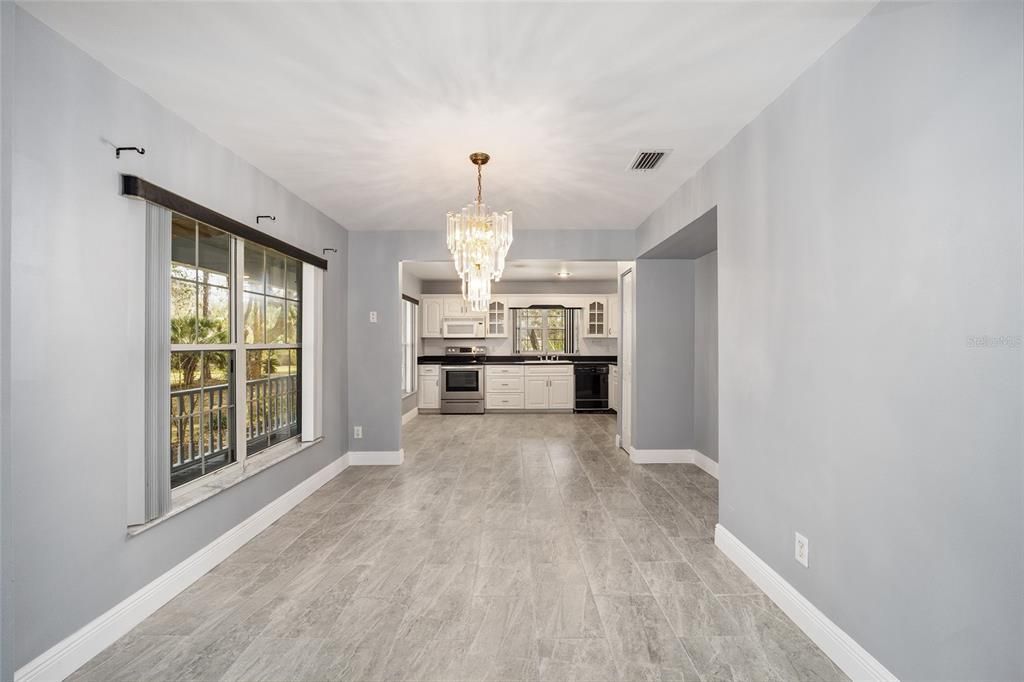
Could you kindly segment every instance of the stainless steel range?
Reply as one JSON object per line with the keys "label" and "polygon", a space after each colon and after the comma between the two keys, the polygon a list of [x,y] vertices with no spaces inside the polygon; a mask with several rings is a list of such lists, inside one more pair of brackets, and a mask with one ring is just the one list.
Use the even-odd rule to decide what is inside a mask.
{"label": "stainless steel range", "polygon": [[483,414],[485,402],[484,383],[485,379],[484,364],[486,357],[486,347],[454,347],[446,347],[444,364],[440,367],[440,413],[445,414]]}

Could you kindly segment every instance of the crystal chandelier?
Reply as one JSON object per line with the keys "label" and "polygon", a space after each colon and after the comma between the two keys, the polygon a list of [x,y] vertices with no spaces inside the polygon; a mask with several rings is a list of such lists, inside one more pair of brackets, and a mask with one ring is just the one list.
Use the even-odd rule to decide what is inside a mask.
{"label": "crystal chandelier", "polygon": [[462,294],[473,311],[487,311],[491,296],[491,282],[499,281],[505,265],[505,259],[512,241],[512,212],[508,211],[501,215],[496,212],[488,213],[488,207],[482,201],[482,166],[489,161],[489,154],[478,152],[470,155],[470,160],[477,168],[477,196],[474,202],[464,207],[459,213],[451,212],[447,213],[447,245],[453,257],[456,270],[462,282]]}

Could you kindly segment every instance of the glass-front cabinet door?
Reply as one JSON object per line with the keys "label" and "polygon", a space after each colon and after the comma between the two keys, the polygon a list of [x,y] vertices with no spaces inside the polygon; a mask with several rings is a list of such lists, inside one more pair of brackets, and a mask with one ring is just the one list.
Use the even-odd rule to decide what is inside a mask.
{"label": "glass-front cabinet door", "polygon": [[492,297],[491,301],[488,307],[487,318],[487,328],[486,333],[487,337],[508,337],[508,311],[507,302],[505,298]]}
{"label": "glass-front cabinet door", "polygon": [[607,323],[608,317],[607,302],[605,298],[589,299],[585,309],[584,335],[588,337],[603,337],[607,335]]}

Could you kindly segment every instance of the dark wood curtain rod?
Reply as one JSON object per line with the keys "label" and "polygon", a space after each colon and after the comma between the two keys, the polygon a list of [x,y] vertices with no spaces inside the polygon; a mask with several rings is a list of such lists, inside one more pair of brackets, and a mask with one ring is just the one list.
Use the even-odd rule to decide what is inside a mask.
{"label": "dark wood curtain rod", "polygon": [[133,175],[122,175],[121,195],[137,197],[182,214],[241,238],[245,239],[325,270],[328,266],[328,261],[249,226],[196,203]]}

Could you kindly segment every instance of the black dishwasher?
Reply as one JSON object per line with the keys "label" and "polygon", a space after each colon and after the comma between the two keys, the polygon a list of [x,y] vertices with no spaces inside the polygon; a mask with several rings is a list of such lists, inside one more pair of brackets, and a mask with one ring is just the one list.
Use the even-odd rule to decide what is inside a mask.
{"label": "black dishwasher", "polygon": [[576,363],[574,367],[575,389],[575,411],[579,412],[588,411],[605,411],[609,410],[608,397],[608,379],[609,369],[607,364],[587,363]]}

